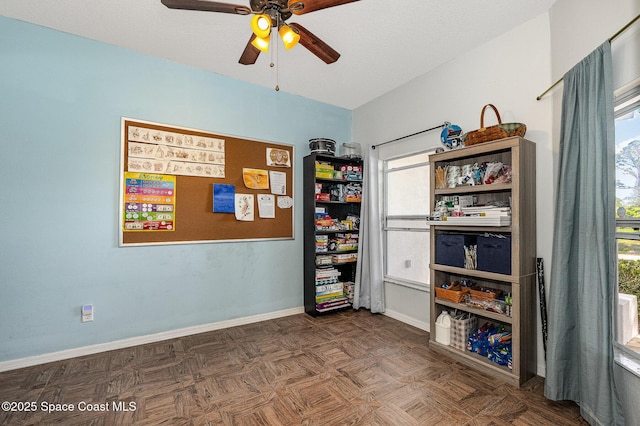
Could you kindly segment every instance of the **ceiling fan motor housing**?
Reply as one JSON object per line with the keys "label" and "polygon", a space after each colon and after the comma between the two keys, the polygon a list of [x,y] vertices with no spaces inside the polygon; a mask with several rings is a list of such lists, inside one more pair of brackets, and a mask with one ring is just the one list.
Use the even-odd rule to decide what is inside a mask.
{"label": "ceiling fan motor housing", "polygon": [[250,0],[250,4],[251,10],[255,13],[264,13],[269,15],[276,20],[275,18],[278,16],[280,17],[280,21],[283,22],[290,18],[292,14],[288,7],[288,0]]}

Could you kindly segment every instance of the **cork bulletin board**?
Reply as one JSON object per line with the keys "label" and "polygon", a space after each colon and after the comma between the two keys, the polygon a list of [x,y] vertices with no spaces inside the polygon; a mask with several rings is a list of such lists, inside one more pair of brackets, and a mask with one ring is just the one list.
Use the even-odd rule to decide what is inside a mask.
{"label": "cork bulletin board", "polygon": [[250,240],[293,239],[294,219],[293,203],[294,147],[290,145],[255,140],[156,123],[122,118],[122,132],[119,213],[120,246],[223,242]]}

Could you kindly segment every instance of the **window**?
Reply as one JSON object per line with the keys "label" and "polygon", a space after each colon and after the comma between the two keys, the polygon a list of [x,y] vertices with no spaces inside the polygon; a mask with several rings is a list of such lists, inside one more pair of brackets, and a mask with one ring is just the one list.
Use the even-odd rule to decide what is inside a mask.
{"label": "window", "polygon": [[640,292],[640,84],[634,88],[616,97],[615,107],[616,185],[616,230],[618,267],[617,337],[618,347],[628,353],[640,355],[640,338],[638,324]]}
{"label": "window", "polygon": [[426,224],[426,217],[430,214],[428,153],[421,153],[384,161],[384,269],[385,281],[416,288],[422,288],[426,289],[429,283],[429,265],[430,251],[429,228]]}

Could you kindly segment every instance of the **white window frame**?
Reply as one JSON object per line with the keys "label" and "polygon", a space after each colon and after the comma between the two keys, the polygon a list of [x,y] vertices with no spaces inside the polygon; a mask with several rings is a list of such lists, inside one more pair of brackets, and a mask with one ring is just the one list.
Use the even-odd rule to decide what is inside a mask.
{"label": "white window frame", "polygon": [[[618,295],[616,291],[615,304],[615,328],[616,332],[614,340],[614,348],[616,351],[616,359],[622,366],[636,375],[640,376],[640,352],[633,350],[617,341],[619,325],[618,322],[618,310],[619,306]],[[614,119],[617,119],[630,111],[640,107],[640,100],[631,101],[640,95],[640,78],[631,85],[631,88],[626,88],[616,95],[614,102]],[[626,218],[620,219],[616,217],[616,242],[621,239],[628,240],[640,240],[640,218]],[[633,228],[635,232],[617,232],[618,227],[629,228]],[[616,289],[619,289],[619,284],[616,280]],[[616,249],[616,264],[618,254]]]}
{"label": "white window frame", "polygon": [[[393,157],[383,160],[383,216],[382,220],[383,224],[383,281],[386,282],[422,291],[430,291],[430,274],[427,274],[426,283],[410,280],[388,274],[388,232],[430,232],[429,226],[425,224],[429,215],[430,206],[427,206],[427,213],[424,215],[388,215],[388,194],[389,188],[388,183],[389,173],[391,173],[425,166],[430,167],[429,161],[423,161],[404,166],[389,169],[389,163],[398,160],[419,155],[429,154],[435,152],[433,148],[422,151],[419,151]],[[388,222],[402,222],[402,226],[393,226]],[[430,181],[426,181],[424,184],[429,192]]]}

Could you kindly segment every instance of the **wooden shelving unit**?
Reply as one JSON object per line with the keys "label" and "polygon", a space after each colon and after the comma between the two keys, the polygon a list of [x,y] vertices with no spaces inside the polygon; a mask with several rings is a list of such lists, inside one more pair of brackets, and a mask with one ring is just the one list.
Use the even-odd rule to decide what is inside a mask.
{"label": "wooden shelving unit", "polygon": [[[492,200],[511,201],[511,225],[484,227],[481,223],[468,226],[450,225],[434,222],[430,222],[431,240],[431,250],[430,347],[456,359],[472,368],[476,368],[519,387],[536,374],[536,232],[535,143],[522,138],[514,137],[430,155],[431,168],[430,191],[431,199],[434,204],[444,196],[475,195],[480,205]],[[470,313],[478,317],[478,326],[486,322],[502,325],[512,332],[512,368],[499,365],[475,353],[435,342],[436,319],[444,310]],[[436,239],[439,234],[456,233],[482,234],[487,232],[511,237],[511,274],[503,274],[436,264]],[[498,289],[512,295],[512,311],[511,316],[469,306],[465,302],[457,303],[436,297],[435,288],[442,284],[463,279],[470,279],[482,286]],[[511,166],[512,176],[510,183],[489,184],[436,189],[436,171],[437,167],[458,166],[479,163],[498,161]]]}

